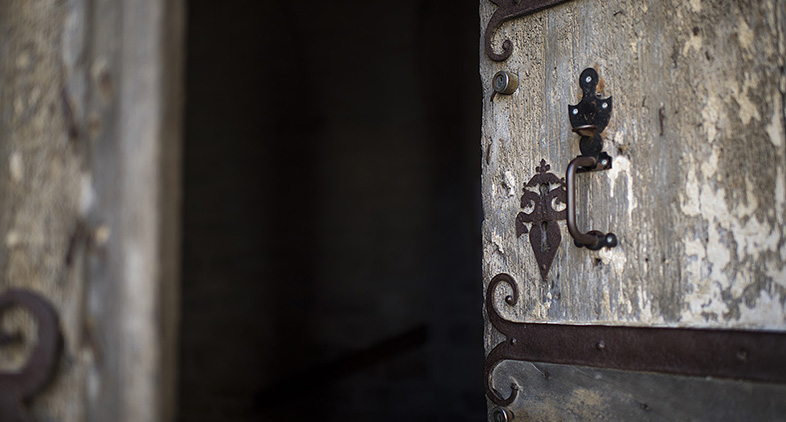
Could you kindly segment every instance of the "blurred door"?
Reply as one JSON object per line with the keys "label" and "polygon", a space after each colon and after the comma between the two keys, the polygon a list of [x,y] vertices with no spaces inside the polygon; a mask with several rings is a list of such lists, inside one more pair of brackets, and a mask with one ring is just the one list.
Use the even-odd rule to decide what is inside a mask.
{"label": "blurred door", "polygon": [[[156,421],[173,419],[178,280],[179,178],[183,2],[142,0],[130,2],[10,0],[0,3],[0,174],[0,309],[0,407],[0,420],[28,417],[35,421]],[[25,309],[18,296],[7,296],[11,290],[23,291],[50,304],[57,321],[39,307]],[[56,340],[49,328],[59,327],[63,343],[52,368],[36,353],[42,346],[54,351]],[[26,390],[24,397],[7,398],[20,389]]]}

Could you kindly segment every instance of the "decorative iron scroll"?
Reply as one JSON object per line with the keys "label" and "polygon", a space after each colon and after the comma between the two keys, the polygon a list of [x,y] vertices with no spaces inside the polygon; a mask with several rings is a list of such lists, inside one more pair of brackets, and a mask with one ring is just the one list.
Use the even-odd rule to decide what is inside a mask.
{"label": "decorative iron scroll", "polygon": [[485,31],[485,51],[489,58],[495,61],[504,61],[512,54],[513,48],[513,43],[507,38],[503,43],[503,53],[494,53],[492,43],[494,32],[505,22],[516,18],[525,16],[542,10],[565,2],[570,0],[489,0],[494,4],[498,6],[498,8],[491,17]]}
{"label": "decorative iron scroll", "polygon": [[[19,371],[12,373],[0,373],[0,421],[7,422],[27,422],[31,421],[24,406],[32,397],[40,392],[51,380],[54,374],[62,347],[62,340],[57,312],[49,302],[38,294],[24,290],[9,290],[0,295],[0,314],[13,307],[18,306],[31,313],[35,320],[37,327],[37,343],[24,366]],[[18,336],[0,331],[0,347],[19,340]]]}
{"label": "decorative iron scroll", "polygon": [[506,320],[497,311],[494,305],[494,293],[499,283],[507,284],[513,291],[504,300],[507,305],[516,306],[519,294],[516,282],[510,275],[502,273],[493,277],[486,290],[485,306],[490,324],[506,338],[490,351],[485,362],[486,394],[494,404],[505,407],[513,402],[518,394],[519,386],[513,383],[509,397],[503,397],[493,386],[493,371],[500,362],[508,360],[562,364],[635,371],[653,372],[694,376],[738,379],[786,384],[786,333],[778,332],[675,328],[523,323]]}
{"label": "decorative iron scroll", "polygon": [[[566,210],[557,211],[552,206],[561,203],[566,205],[566,190],[565,179],[548,172],[551,166],[542,159],[536,170],[537,174],[531,178],[524,188],[524,193],[521,199],[521,208],[534,207],[530,213],[520,212],[516,218],[516,236],[520,238],[521,234],[529,233],[529,239],[543,280],[547,281],[547,276],[561,241],[561,234],[557,221],[566,219]],[[527,228],[526,223],[532,223],[531,228]],[[529,189],[536,188],[537,192]]]}

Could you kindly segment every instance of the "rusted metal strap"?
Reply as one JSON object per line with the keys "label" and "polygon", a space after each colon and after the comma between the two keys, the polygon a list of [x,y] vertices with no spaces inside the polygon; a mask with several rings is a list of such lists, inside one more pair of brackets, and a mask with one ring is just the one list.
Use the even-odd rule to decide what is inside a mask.
{"label": "rusted metal strap", "polygon": [[513,19],[531,14],[565,2],[570,0],[489,0],[498,7],[488,22],[485,32],[485,51],[489,58],[495,61],[504,61],[512,54],[513,48],[512,42],[507,38],[503,43],[503,53],[495,53],[492,46],[492,42],[495,31],[505,22]]}
{"label": "rusted metal strap", "polygon": [[487,395],[498,405],[509,405],[516,396],[516,386],[508,398],[504,398],[493,388],[491,376],[498,363],[505,360],[519,360],[626,370],[738,379],[779,383],[786,383],[786,334],[776,332],[674,328],[666,328],[518,323],[506,320],[498,314],[493,304],[493,294],[498,283],[506,283],[513,289],[513,294],[504,300],[510,306],[518,301],[518,290],[512,277],[506,274],[499,274],[492,279],[486,293],[486,308],[491,324],[506,336],[506,340],[495,347],[488,355],[485,366]]}

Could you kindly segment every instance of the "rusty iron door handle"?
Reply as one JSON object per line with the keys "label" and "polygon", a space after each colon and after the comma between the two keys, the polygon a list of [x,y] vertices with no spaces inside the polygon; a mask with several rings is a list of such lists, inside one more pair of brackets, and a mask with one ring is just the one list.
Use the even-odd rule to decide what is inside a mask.
{"label": "rusty iron door handle", "polygon": [[597,250],[607,246],[609,248],[617,246],[617,238],[615,234],[611,233],[605,233],[595,230],[584,233],[578,229],[576,219],[576,190],[575,181],[577,170],[584,171],[603,170],[610,166],[610,161],[605,158],[599,163],[597,158],[590,156],[578,156],[569,163],[566,174],[567,188],[567,222],[569,233],[574,239],[575,245],[579,247],[586,247],[591,250]]}

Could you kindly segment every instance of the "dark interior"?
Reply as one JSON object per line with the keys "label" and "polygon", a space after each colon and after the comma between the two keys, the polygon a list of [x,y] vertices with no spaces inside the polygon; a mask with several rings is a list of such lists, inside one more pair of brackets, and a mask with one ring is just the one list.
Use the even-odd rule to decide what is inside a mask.
{"label": "dark interior", "polygon": [[188,0],[186,119],[185,125],[179,421],[482,421],[486,416],[482,377],[483,345],[479,178],[481,89],[477,69],[479,46],[477,1],[400,0],[395,2],[347,1]]}

